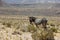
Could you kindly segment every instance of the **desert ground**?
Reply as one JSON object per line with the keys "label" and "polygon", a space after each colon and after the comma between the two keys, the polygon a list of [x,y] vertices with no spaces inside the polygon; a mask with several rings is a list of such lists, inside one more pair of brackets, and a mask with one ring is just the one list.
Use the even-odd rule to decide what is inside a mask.
{"label": "desert ground", "polygon": [[[30,24],[28,18],[29,16],[15,15],[0,15],[0,40],[34,40],[31,35],[32,35],[32,31],[35,31],[35,27],[34,29],[32,25],[32,27],[29,26]],[[52,26],[54,30],[54,27],[56,32],[52,33],[54,34],[54,39],[56,40],[60,40],[60,24],[59,20],[60,22],[60,17],[57,17],[53,16],[55,17],[47,16],[36,16],[34,17],[40,18],[40,19],[44,17],[48,19],[48,25],[46,25],[52,28]],[[27,28],[29,27],[30,29]],[[39,34],[38,33],[38,35],[39,35]]]}

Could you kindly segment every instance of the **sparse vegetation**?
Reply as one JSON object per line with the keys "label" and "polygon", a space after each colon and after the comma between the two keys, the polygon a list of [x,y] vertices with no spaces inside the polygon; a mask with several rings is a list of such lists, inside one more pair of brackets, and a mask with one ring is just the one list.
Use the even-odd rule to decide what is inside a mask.
{"label": "sparse vegetation", "polygon": [[[28,32],[32,34],[32,37],[33,39],[40,40],[41,38],[45,39],[46,37],[45,36],[48,35],[48,37],[50,36],[50,37],[53,37],[54,36],[53,33],[58,33],[58,31],[57,30],[59,30],[59,29],[57,29],[58,28],[57,25],[59,25],[60,26],[60,22],[58,21],[58,22],[55,21],[55,19],[54,19],[55,17],[52,17],[54,20],[52,21],[52,19],[50,17],[47,17],[47,18],[50,18],[51,20],[49,20],[47,25],[50,25],[51,27],[49,29],[51,29],[53,33],[50,32],[49,30],[49,33],[46,31],[44,32],[43,29],[40,28],[39,30],[38,28],[35,27],[34,25],[30,25],[28,20],[27,20],[28,18],[27,16],[21,16],[21,17],[20,16],[9,16],[5,18],[5,16],[4,17],[3,16],[0,16],[0,21],[2,22],[0,23],[0,27],[2,27],[2,29],[0,29],[0,36],[2,34],[2,38],[4,39],[3,37],[6,36],[6,38],[5,38],[6,40],[11,40],[9,38],[11,38],[12,40],[20,40],[21,39],[22,40],[22,37],[19,36],[22,36],[24,33],[26,33],[26,35],[29,35],[27,34]],[[43,16],[41,17],[38,16],[38,18],[42,18]],[[57,19],[56,20],[58,19],[58,17],[56,17]],[[23,19],[25,19],[23,20]],[[3,25],[1,26],[1,25]],[[3,19],[4,19],[4,20]],[[3,27],[2,26],[3,26]],[[1,32],[2,31],[2,32]],[[41,33],[42,32],[42,33]],[[49,34],[49,35],[48,35]],[[42,35],[42,36],[41,36]]]}

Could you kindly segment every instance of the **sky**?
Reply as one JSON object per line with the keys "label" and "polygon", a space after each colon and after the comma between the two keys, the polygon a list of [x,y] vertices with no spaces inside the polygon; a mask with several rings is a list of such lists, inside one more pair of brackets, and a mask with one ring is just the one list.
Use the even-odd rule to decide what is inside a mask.
{"label": "sky", "polygon": [[43,2],[41,3],[48,2],[60,2],[60,0],[3,0],[4,2],[9,3],[14,3],[18,4],[25,3],[38,3]]}

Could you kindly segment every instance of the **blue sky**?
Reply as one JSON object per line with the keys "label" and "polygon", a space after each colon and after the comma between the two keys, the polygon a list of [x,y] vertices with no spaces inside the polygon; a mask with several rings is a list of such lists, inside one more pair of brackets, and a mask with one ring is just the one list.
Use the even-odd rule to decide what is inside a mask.
{"label": "blue sky", "polygon": [[3,0],[7,3],[18,3],[16,4],[23,3],[34,3],[45,2],[49,2],[47,1],[52,2],[56,2],[54,1],[59,2],[60,2],[60,0]]}

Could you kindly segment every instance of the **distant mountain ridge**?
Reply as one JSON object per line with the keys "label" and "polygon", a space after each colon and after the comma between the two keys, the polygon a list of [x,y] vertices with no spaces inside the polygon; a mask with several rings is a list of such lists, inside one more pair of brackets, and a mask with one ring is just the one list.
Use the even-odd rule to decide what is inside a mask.
{"label": "distant mountain ridge", "polygon": [[37,3],[60,3],[60,0],[27,0],[20,2],[26,4],[24,3],[28,4]]}
{"label": "distant mountain ridge", "polygon": [[15,14],[20,15],[46,15],[50,16],[53,15],[51,16],[58,14],[60,17],[60,3],[35,3],[33,4],[3,4],[5,5],[1,8],[0,9],[0,14],[4,14],[4,15],[6,14],[17,15]]}
{"label": "distant mountain ridge", "polygon": [[7,3],[11,3],[22,4],[28,4],[39,3],[60,3],[60,0],[2,0],[5,1]]}
{"label": "distant mountain ridge", "polygon": [[8,6],[19,7],[25,8],[23,7],[30,8],[28,7],[33,8],[42,8],[40,7],[45,8],[52,8],[57,7],[55,8],[60,8],[60,3],[36,3],[38,4],[35,3],[33,4],[8,4]]}

